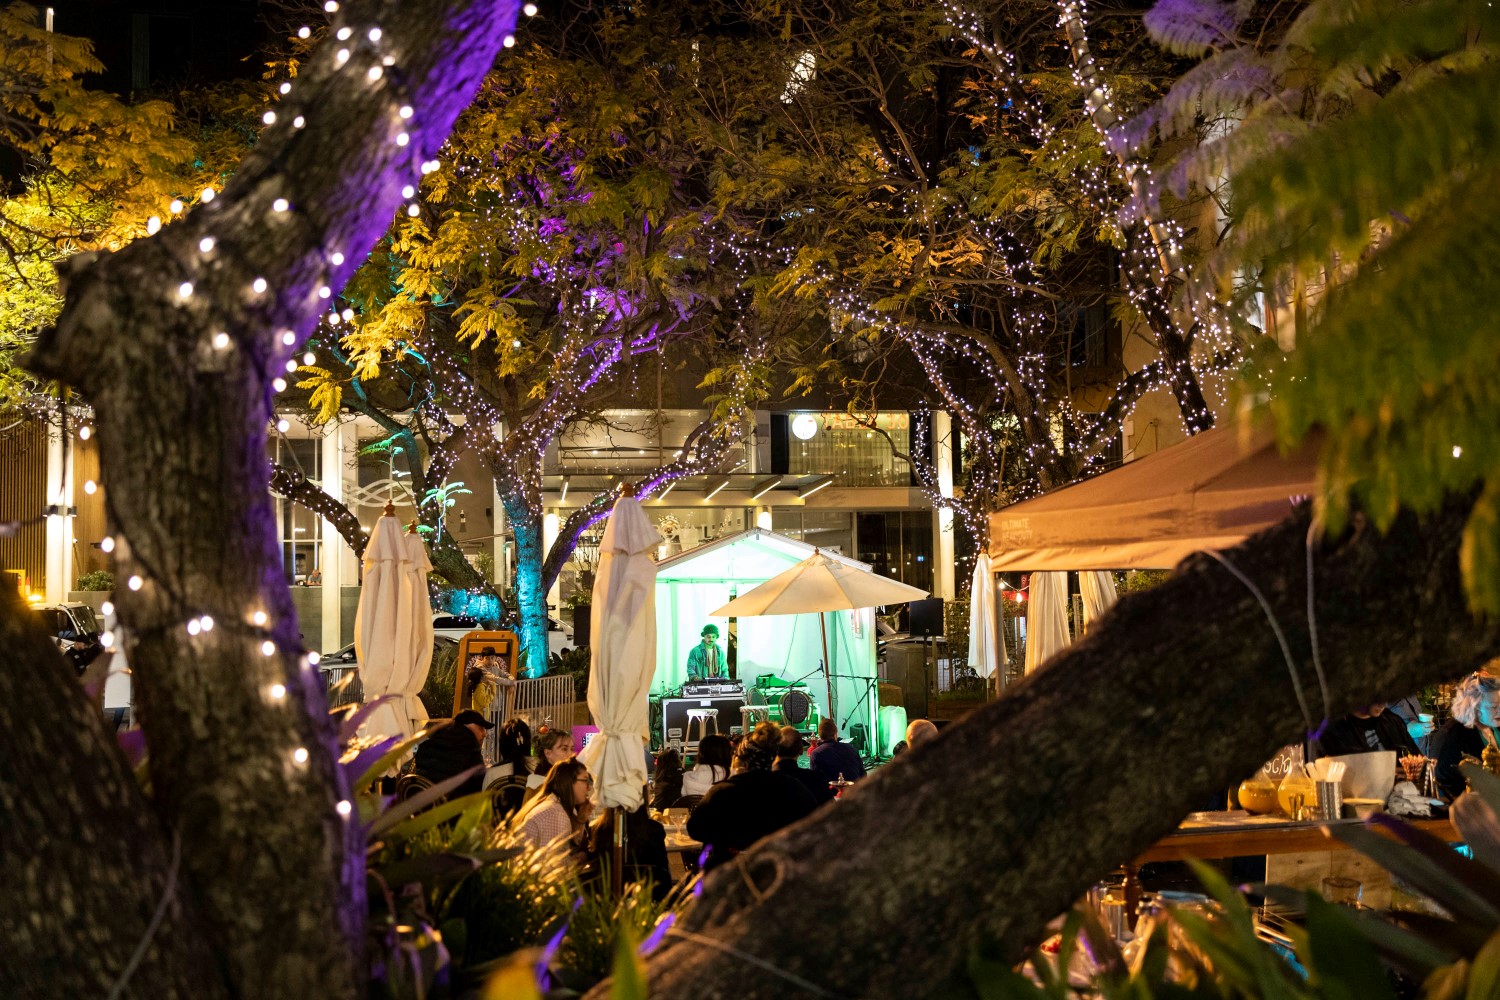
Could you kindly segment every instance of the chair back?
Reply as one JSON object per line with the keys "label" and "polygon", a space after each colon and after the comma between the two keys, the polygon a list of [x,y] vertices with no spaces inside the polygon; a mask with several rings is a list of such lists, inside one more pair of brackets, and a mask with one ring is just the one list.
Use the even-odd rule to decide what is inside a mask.
{"label": "chair back", "polygon": [[395,785],[395,796],[397,801],[405,801],[425,790],[432,787],[434,783],[427,778],[414,772],[409,772],[397,778]]}
{"label": "chair back", "polygon": [[528,789],[526,776],[521,775],[511,775],[499,779],[490,786],[489,790],[493,798],[493,810],[497,818],[513,815],[520,809],[525,800]]}
{"label": "chair back", "polygon": [[695,794],[696,795],[685,795],[678,798],[669,808],[680,809],[687,809],[690,813],[695,810],[704,796]]}

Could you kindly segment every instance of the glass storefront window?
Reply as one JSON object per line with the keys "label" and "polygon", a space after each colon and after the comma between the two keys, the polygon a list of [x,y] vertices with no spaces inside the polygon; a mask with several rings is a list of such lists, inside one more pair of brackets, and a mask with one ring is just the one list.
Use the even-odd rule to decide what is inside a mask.
{"label": "glass storefront window", "polygon": [[[308,584],[321,581],[321,522],[317,515],[299,505],[277,498],[278,525],[282,552],[284,578],[288,584]],[[315,438],[291,438],[275,434],[267,445],[271,458],[280,465],[303,473],[310,481],[320,482],[322,474],[320,440]]]}
{"label": "glass storefront window", "polygon": [[910,453],[910,418],[906,412],[878,413],[873,421],[878,431],[865,426],[849,414],[840,412],[795,412],[789,414],[791,435],[789,443],[788,470],[791,475],[836,475],[843,486],[906,486],[911,479],[907,462],[895,457],[895,452]]}

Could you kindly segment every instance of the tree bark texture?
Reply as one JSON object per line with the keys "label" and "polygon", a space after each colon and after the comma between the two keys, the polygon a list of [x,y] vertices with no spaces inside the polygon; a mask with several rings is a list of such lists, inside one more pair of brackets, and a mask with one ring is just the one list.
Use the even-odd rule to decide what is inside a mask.
{"label": "tree bark texture", "polygon": [[[810,818],[761,844],[711,875],[696,906],[647,968],[653,998],[916,997],[937,995],[963,977],[966,959],[976,948],[1009,963],[1040,939],[1046,922],[1078,899],[1089,885],[1169,832],[1198,801],[1242,779],[1305,729],[1286,663],[1262,607],[1239,580],[1208,556],[1194,556],[1160,587],[1124,598],[1085,638],[962,723],[892,762]],[[1316,631],[1331,699],[1329,716],[1474,669],[1500,651],[1500,627],[1475,622],[1465,606],[1457,552],[1468,503],[1454,503],[1424,523],[1405,515],[1383,539],[1367,528],[1315,547]],[[1308,517],[1305,510],[1226,555],[1263,592],[1287,637],[1315,723],[1325,712],[1311,668],[1305,561]],[[820,934],[793,916],[815,906]],[[773,963],[783,975],[769,974],[743,956]]]}
{"label": "tree bark texture", "polygon": [[[0,698],[6,717],[0,731],[0,861],[6,888],[0,911],[0,940],[5,941],[6,957],[0,964],[0,996],[24,1000],[71,996],[105,997],[118,987],[125,998],[227,997],[203,940],[195,934],[193,909],[173,871],[173,846],[157,822],[116,742],[50,639],[35,629],[13,588],[0,595]],[[51,776],[45,788],[36,785],[36,775]]]}
{"label": "tree bark texture", "polygon": [[[117,602],[135,675],[136,708],[151,745],[153,804],[164,827],[181,838],[181,878],[198,915],[196,929],[214,948],[223,980],[236,995],[259,997],[349,997],[362,992],[364,834],[335,807],[347,798],[318,674],[306,660],[283,572],[268,485],[265,429],[272,415],[272,382],[327,307],[326,291],[338,290],[386,230],[408,183],[415,183],[481,81],[515,22],[515,0],[366,0],[335,13],[328,41],[307,62],[254,150],[222,193],[158,234],[110,255],[76,257],[61,268],[66,306],[29,361],[34,371],[80,388],[93,406],[120,576],[139,578],[139,589],[121,588]],[[27,775],[37,797],[67,794],[75,778],[54,766]],[[0,727],[14,725],[12,704],[0,704]],[[90,837],[106,835],[98,822],[84,824]],[[332,37],[344,25],[353,31],[347,42]],[[213,629],[189,631],[207,615]]]}
{"label": "tree bark texture", "polygon": [[549,653],[548,641],[547,590],[543,582],[543,544],[541,515],[522,496],[502,495],[506,516],[515,538],[516,610],[520,620],[520,635],[522,648],[527,654],[526,676],[539,677],[546,671]]}

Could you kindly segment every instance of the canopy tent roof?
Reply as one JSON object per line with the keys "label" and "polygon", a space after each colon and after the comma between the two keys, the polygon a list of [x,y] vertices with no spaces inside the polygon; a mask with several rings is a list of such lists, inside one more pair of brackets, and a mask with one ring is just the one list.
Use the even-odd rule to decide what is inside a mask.
{"label": "canopy tent roof", "polygon": [[793,565],[820,551],[831,559],[854,568],[869,571],[872,565],[767,529],[753,528],[723,537],[662,560],[657,565],[658,580],[768,580]]}
{"label": "canopy tent roof", "polygon": [[1092,570],[1170,568],[1195,551],[1224,549],[1286,518],[1295,503],[1315,492],[1320,435],[1311,435],[1291,455],[1280,454],[1268,423],[1218,427],[1094,478],[1004,509],[990,516],[990,551],[993,571]]}

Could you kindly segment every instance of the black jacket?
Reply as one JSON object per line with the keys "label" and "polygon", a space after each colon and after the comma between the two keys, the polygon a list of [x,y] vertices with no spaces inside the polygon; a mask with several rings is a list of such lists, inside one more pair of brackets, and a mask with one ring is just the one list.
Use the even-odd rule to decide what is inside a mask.
{"label": "black jacket", "polygon": [[482,790],[484,774],[483,767],[484,761],[479,741],[468,727],[454,724],[438,730],[417,746],[414,761],[414,772],[436,783],[452,777],[477,765],[482,768],[452,793],[455,798]]}
{"label": "black jacket", "polygon": [[1419,750],[1407,731],[1405,722],[1393,712],[1386,710],[1379,716],[1365,720],[1349,715],[1330,723],[1318,743],[1322,756],[1334,756],[1384,750],[1396,751],[1399,757],[1421,755]]}
{"label": "black jacket", "polygon": [[726,861],[764,837],[807,816],[817,807],[811,795],[795,778],[770,771],[751,770],[739,772],[712,786],[687,821],[687,833],[710,847],[710,855],[705,865],[708,870]]}
{"label": "black jacket", "polygon": [[799,767],[796,760],[778,759],[773,766],[773,773],[782,774],[799,782],[812,796],[815,803],[820,805],[833,799],[833,793],[828,784],[821,776],[808,769]]}

